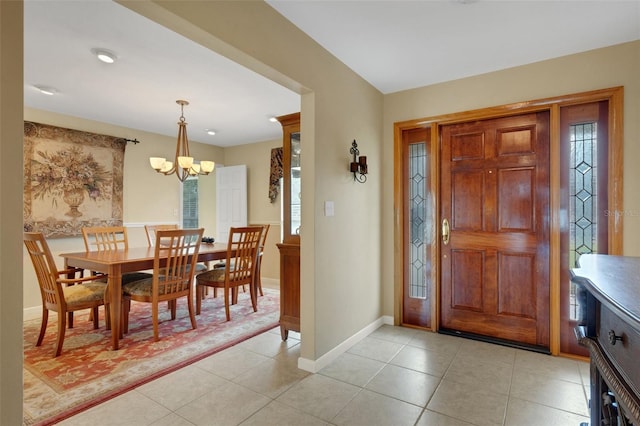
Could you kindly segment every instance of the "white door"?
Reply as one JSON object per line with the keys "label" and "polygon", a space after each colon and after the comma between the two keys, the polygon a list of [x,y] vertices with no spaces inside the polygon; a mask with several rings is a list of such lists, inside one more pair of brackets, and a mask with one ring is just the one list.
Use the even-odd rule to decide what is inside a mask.
{"label": "white door", "polygon": [[217,234],[215,238],[217,242],[221,242],[226,243],[228,240],[230,227],[242,227],[247,225],[247,176],[246,165],[233,166],[216,168],[216,226]]}

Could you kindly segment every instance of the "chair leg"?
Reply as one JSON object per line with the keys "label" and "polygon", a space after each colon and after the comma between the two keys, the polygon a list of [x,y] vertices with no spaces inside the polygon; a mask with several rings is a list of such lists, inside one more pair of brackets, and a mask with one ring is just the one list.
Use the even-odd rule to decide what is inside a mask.
{"label": "chair leg", "polygon": [[68,326],[70,329],[73,328],[73,321],[74,313],[72,312],[68,312],[67,314],[68,318],[67,320]]}
{"label": "chair leg", "polygon": [[36,346],[40,346],[42,343],[46,330],[48,322],[48,317],[49,313],[48,309],[43,306],[43,308],[41,324],[40,332],[36,343]]}
{"label": "chair leg", "polygon": [[257,285],[259,292],[260,296],[264,296],[261,284],[261,271],[260,273],[261,267],[261,261],[262,257],[260,255],[257,262],[256,275],[255,279],[257,280]]}
{"label": "chair leg", "polygon": [[159,334],[158,315],[158,304],[153,302],[152,307],[152,319],[153,323],[154,341],[158,342],[159,338]]}
{"label": "chair leg", "polygon": [[176,319],[177,304],[177,300],[175,299],[168,301],[171,314],[171,319],[174,320]]}
{"label": "chair leg", "polygon": [[66,318],[64,314],[58,314],[58,332],[57,339],[55,347],[54,356],[55,358],[61,354],[66,330]]}
{"label": "chair leg", "polygon": [[188,296],[187,298],[188,310],[191,322],[192,328],[195,329],[197,328],[196,319],[194,314],[193,299],[192,297]]}
{"label": "chair leg", "polygon": [[200,315],[201,311],[201,303],[203,295],[203,291],[205,286],[201,285],[196,285],[196,290],[195,288],[196,294],[196,315]]}
{"label": "chair leg", "polygon": [[91,311],[92,312],[94,329],[98,329],[99,327],[99,319],[98,306],[94,307]]}
{"label": "chair leg", "polygon": [[257,295],[253,284],[251,284],[250,287],[250,295],[254,312],[257,312]]}
{"label": "chair leg", "polygon": [[230,321],[230,316],[229,293],[229,287],[225,285],[224,292],[225,309],[226,317],[227,321]]}
{"label": "chair leg", "polygon": [[105,304],[104,307],[105,316],[104,314],[105,320],[105,329],[107,330],[111,330],[111,323],[110,312],[110,308],[109,304]]}
{"label": "chair leg", "polygon": [[129,316],[131,305],[131,300],[128,298],[124,299],[123,298],[122,315],[121,322],[122,326],[120,328],[121,332],[121,336],[119,337],[123,337],[123,334],[127,334],[129,331]]}

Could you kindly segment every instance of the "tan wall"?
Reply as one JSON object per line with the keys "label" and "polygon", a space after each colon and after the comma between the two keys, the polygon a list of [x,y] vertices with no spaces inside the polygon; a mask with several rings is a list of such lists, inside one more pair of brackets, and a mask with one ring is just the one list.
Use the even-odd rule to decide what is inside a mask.
{"label": "tan wall", "polygon": [[[316,360],[380,318],[382,305],[380,266],[381,256],[381,156],[383,95],[331,55],[265,3],[258,1],[212,2],[155,2],[121,1],[123,5],[234,60],[301,94],[302,180],[301,297],[302,359]],[[368,156],[370,174],[367,184],[354,183],[348,169],[349,149],[353,139],[357,139],[362,154]],[[324,217],[323,210],[324,201],[334,201],[336,216]]]}
{"label": "tan wall", "polygon": [[[518,102],[619,86],[624,86],[624,255],[640,256],[640,193],[640,168],[635,164],[640,155],[640,41],[629,43],[500,71],[398,93],[385,96],[383,158],[393,158],[393,124],[397,122]],[[393,259],[393,161],[386,161],[383,170],[383,258]],[[393,315],[393,265],[390,261],[383,263],[384,314]]]}
{"label": "tan wall", "polygon": [[225,148],[225,156],[226,166],[247,165],[248,209],[248,224],[270,224],[261,267],[261,277],[276,281],[280,278],[279,261],[279,254],[276,244],[281,241],[281,197],[280,193],[274,203],[270,202],[268,195],[269,185],[271,149],[282,146],[282,140],[269,141]]}
{"label": "tan wall", "polygon": [[22,331],[22,268],[20,260],[22,256],[22,198],[21,183],[22,174],[23,94],[23,7],[22,2],[0,2],[0,201],[0,425],[22,425],[22,357],[23,338]]}

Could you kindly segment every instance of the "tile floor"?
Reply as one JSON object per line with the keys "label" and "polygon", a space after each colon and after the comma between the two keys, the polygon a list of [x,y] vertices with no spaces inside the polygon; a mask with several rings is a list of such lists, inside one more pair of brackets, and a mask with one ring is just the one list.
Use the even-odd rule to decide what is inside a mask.
{"label": "tile floor", "polygon": [[400,426],[452,425],[566,426],[588,422],[587,400],[589,377],[589,364],[456,337],[385,325],[375,331],[317,374],[310,374],[296,368],[300,345],[298,333],[291,333],[287,343],[281,341],[277,328],[138,388],[64,421],[60,425],[154,425],[159,426],[208,425],[327,425]]}

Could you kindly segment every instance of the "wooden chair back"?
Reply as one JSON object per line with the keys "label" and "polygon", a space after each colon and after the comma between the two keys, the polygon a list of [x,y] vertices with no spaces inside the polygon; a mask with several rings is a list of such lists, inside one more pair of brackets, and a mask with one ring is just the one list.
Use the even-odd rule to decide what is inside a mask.
{"label": "wooden chair back", "polygon": [[82,233],[86,251],[91,251],[95,250],[100,251],[114,251],[120,249],[124,250],[128,249],[128,240],[126,227],[120,226],[109,226],[107,227],[86,227],[82,228]]}
{"label": "wooden chair back", "polygon": [[225,262],[224,267],[216,268],[197,275],[196,280],[196,314],[200,313],[201,304],[204,294],[204,287],[223,288],[224,292],[225,309],[227,321],[230,321],[230,291],[233,291],[232,298],[232,303],[237,303],[238,288],[249,284],[252,304],[254,312],[257,311],[257,296],[253,285],[259,262],[258,257],[263,229],[262,225],[250,227],[230,228]]}
{"label": "wooden chair back", "polygon": [[65,307],[65,302],[62,287],[57,281],[58,275],[58,270],[49,247],[42,233],[36,232],[25,232],[23,240],[32,261],[41,292],[44,308],[59,312],[64,311]]}
{"label": "wooden chair back", "polygon": [[230,228],[225,269],[225,281],[229,287],[237,287],[246,284],[251,285],[255,275],[263,230],[263,226],[248,226],[250,227]]}
{"label": "wooden chair back", "polygon": [[148,242],[148,247],[154,247],[156,239],[156,232],[159,230],[172,230],[179,229],[179,226],[176,224],[157,224],[155,225],[145,225],[145,230]]}
{"label": "wooden chair back", "polygon": [[[173,299],[184,296],[191,298],[191,293],[196,264],[204,228],[194,229],[156,230],[156,238],[152,290],[152,298],[156,301]],[[166,265],[160,262],[166,257]]]}
{"label": "wooden chair back", "polygon": [[270,228],[270,224],[250,224],[249,227],[261,226],[263,229],[261,236],[261,239],[259,247],[260,251],[260,255],[264,250],[264,248],[266,244],[267,235]]}

